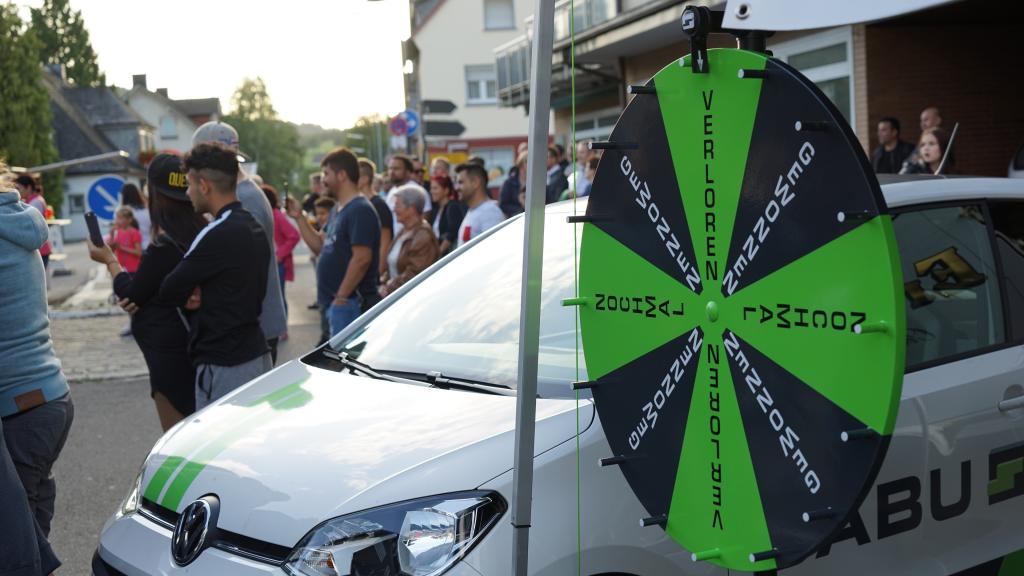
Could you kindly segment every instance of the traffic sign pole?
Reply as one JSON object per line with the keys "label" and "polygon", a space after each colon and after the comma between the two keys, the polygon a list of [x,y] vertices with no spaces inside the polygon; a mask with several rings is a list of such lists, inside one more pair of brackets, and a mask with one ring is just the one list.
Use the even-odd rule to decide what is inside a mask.
{"label": "traffic sign pole", "polygon": [[512,502],[513,552],[512,575],[526,576],[528,568],[529,532],[531,522],[534,455],[540,307],[544,235],[546,162],[550,107],[551,59],[553,42],[554,0],[535,0],[533,40],[528,143],[528,182],[526,200],[523,268],[522,273],[516,420]]}

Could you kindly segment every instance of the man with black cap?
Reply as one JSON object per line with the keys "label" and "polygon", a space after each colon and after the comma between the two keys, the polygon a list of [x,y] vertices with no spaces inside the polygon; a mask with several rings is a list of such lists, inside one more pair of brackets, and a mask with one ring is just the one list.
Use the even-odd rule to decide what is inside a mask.
{"label": "man with black cap", "polygon": [[[287,331],[287,318],[280,286],[279,274],[276,258],[271,258],[267,272],[267,287],[259,318],[261,327],[267,339],[273,362],[276,362],[278,338]],[[253,216],[265,232],[267,245],[273,256],[275,250],[274,239],[274,222],[272,210],[264,191],[240,168],[236,180],[236,194],[243,208]],[[210,121],[197,128],[192,137],[192,147],[203,143],[218,142],[234,152],[239,153],[239,137],[237,131],[229,124],[218,121]]]}
{"label": "man with black cap", "polygon": [[97,247],[88,242],[91,259],[105,265],[113,278],[114,290],[125,307],[132,312],[132,333],[146,361],[149,371],[151,394],[164,432],[195,410],[195,371],[187,351],[190,326],[178,304],[158,296],[161,284],[180,262],[188,248],[206,224],[205,218],[195,212],[187,196],[187,181],[179,156],[170,154],[158,154],[149,164],[147,178],[150,211],[153,228],[153,240],[144,252],[137,271],[132,275],[122,271],[114,255],[107,246]]}

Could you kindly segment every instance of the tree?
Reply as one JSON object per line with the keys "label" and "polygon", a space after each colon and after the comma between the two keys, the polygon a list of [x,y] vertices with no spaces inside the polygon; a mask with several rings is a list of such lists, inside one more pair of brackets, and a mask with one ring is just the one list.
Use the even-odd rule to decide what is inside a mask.
{"label": "tree", "polygon": [[346,130],[346,146],[363,148],[365,156],[370,158],[377,164],[378,170],[382,172],[387,168],[385,162],[388,153],[390,133],[387,126],[388,118],[378,113],[370,115],[365,115],[358,118],[353,127]]}
{"label": "tree", "polygon": [[279,117],[273,106],[265,84],[261,77],[255,79],[245,78],[240,86],[236,90],[232,98],[233,111],[231,115],[251,121],[261,120],[275,120]]}
{"label": "tree", "polygon": [[[51,124],[52,116],[49,98],[42,83],[39,59],[39,42],[31,30],[26,30],[14,4],[2,4],[0,8],[0,79],[0,139],[0,158],[5,158],[10,165],[28,167],[56,161],[58,156],[51,138],[52,128]],[[61,172],[45,174],[44,188],[47,202],[58,211],[63,199],[63,188]]]}
{"label": "tree", "polygon": [[72,10],[68,0],[46,0],[41,8],[31,10],[32,29],[42,43],[40,55],[44,64],[64,64],[69,83],[82,87],[105,86],[105,76],[99,69],[96,53],[93,48],[80,11]]}
{"label": "tree", "polygon": [[249,156],[258,163],[258,170],[264,181],[277,187],[286,181],[292,183],[295,175],[300,170],[302,159],[302,150],[299,144],[299,135],[295,125],[278,119],[265,85],[261,78],[251,79],[246,78],[232,97],[233,111],[224,117],[224,121],[231,125],[238,131],[241,151]]}

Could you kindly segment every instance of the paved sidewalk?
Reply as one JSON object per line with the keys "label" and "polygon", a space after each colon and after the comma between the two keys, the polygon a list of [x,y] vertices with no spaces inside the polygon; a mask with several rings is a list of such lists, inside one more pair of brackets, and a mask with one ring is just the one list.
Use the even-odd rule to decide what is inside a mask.
{"label": "paved sidewalk", "polygon": [[[89,259],[87,246],[84,241],[64,244],[64,252],[67,256],[65,260],[59,264],[51,263],[47,285],[48,289],[47,296],[50,306],[58,305],[75,293],[89,280],[91,271],[95,268],[96,264]],[[65,272],[58,275],[57,269],[62,265]]]}
{"label": "paved sidewalk", "polygon": [[[109,305],[107,298],[112,291],[111,280],[105,270],[96,269],[92,278],[76,293],[65,300],[63,304],[50,310],[51,332],[56,352],[63,364],[65,374],[70,382],[76,382],[147,377],[148,371],[142,355],[133,338],[119,336],[119,332],[129,326],[129,316],[117,307]],[[295,255],[296,282],[287,284],[286,293],[290,307],[288,324],[289,338],[279,344],[279,364],[306,354],[316,345],[319,339],[319,315],[317,311],[307,309],[307,305],[315,300],[315,272],[309,260],[307,251]]]}

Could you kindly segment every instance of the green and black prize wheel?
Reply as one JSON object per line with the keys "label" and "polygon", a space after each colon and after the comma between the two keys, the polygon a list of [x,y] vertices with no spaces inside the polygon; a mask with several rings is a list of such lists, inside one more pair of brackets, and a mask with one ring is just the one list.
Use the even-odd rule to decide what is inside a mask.
{"label": "green and black prize wheel", "polygon": [[899,261],[891,223],[876,179],[845,120],[813,83],[783,63],[754,52],[728,49],[709,51],[709,74],[693,73],[688,56],[662,69],[623,111],[597,172],[584,226],[580,258],[580,318],[585,358],[603,428],[622,473],[655,522],[697,559],[742,571],[780,569],[799,563],[837,531],[865,497],[882,462],[895,421],[904,368],[905,320]]}

